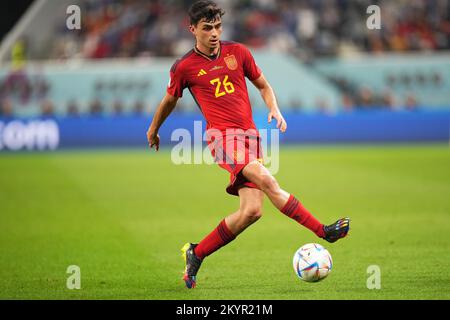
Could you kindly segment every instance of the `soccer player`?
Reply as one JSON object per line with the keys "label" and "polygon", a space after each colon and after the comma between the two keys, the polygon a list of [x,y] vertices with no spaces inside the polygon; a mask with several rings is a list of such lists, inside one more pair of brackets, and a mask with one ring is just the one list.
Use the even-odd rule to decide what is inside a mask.
{"label": "soccer player", "polygon": [[349,230],[349,218],[343,218],[332,224],[327,226],[318,221],[293,195],[280,188],[277,181],[262,163],[259,136],[252,118],[252,112],[246,85],[245,77],[249,79],[259,91],[269,111],[268,122],[275,118],[279,131],[286,132],[287,124],[280,111],[273,90],[247,48],[240,43],[221,41],[223,10],[212,1],[202,0],[194,3],[189,10],[190,24],[189,29],[196,41],[194,48],[175,62],[170,71],[170,81],[165,95],[155,113],[147,134],[149,146],[158,150],[160,142],[158,130],[175,107],[178,99],[182,97],[183,89],[188,88],[207,122],[207,132],[214,132],[208,143],[215,161],[223,168],[230,172],[230,183],[225,191],[240,198],[240,208],[222,220],[216,228],[197,244],[187,242],[182,250],[186,265],[183,279],[188,289],[196,286],[196,276],[204,258],[235,239],[243,231],[261,217],[264,196],[268,197],[274,206],[284,214],[293,219],[328,242],[334,242],[346,236]]}

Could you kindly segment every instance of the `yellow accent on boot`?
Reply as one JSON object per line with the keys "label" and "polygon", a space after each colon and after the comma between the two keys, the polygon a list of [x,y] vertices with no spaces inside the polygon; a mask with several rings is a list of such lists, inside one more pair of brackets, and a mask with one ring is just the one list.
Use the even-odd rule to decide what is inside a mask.
{"label": "yellow accent on boot", "polygon": [[183,259],[184,258],[186,264],[187,260],[187,250],[189,249],[190,245],[190,243],[186,243],[182,248],[181,250],[182,254]]}

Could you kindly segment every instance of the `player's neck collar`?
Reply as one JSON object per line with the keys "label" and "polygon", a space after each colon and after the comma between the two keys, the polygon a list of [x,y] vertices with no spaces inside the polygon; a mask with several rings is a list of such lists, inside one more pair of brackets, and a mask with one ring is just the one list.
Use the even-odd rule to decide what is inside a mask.
{"label": "player's neck collar", "polygon": [[220,56],[221,50],[221,44],[219,40],[219,48],[217,54],[213,55],[208,55],[200,51],[197,47],[197,45],[194,46],[194,51],[198,54],[207,59],[211,61],[214,60],[215,60]]}

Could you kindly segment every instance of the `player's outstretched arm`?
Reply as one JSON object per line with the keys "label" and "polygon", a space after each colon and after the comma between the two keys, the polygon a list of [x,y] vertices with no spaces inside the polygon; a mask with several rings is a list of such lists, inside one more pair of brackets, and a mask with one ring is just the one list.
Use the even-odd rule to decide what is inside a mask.
{"label": "player's outstretched arm", "polygon": [[280,111],[278,106],[274,92],[272,88],[262,73],[261,76],[252,82],[257,89],[259,90],[262,97],[267,107],[269,108],[268,120],[269,124],[273,118],[277,120],[277,127],[283,132],[285,132],[287,128],[287,124]]}
{"label": "player's outstretched arm", "polygon": [[157,152],[159,149],[159,145],[160,141],[158,133],[159,129],[167,117],[168,117],[175,107],[178,99],[178,97],[175,97],[167,93],[159,105],[154,115],[151,123],[147,132],[147,138],[150,148],[154,147]]}

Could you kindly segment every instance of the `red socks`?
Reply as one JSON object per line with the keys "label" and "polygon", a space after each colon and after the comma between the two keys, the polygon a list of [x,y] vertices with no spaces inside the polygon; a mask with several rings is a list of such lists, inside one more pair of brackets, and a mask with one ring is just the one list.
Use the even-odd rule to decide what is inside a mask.
{"label": "red socks", "polygon": [[318,237],[323,238],[324,236],[323,225],[291,194],[287,202],[281,210],[282,213],[298,222],[316,234]]}
{"label": "red socks", "polygon": [[223,246],[235,239],[235,235],[229,230],[226,224],[224,218],[216,228],[197,245],[194,250],[195,253],[198,258],[202,259],[216,251]]}
{"label": "red socks", "polygon": [[[198,244],[194,249],[196,256],[200,259],[202,259],[216,251],[236,238],[236,237],[228,228],[224,218],[217,227]],[[287,202],[281,210],[282,213],[296,221],[315,233],[318,237],[322,238],[325,236],[322,224],[291,194]]]}

